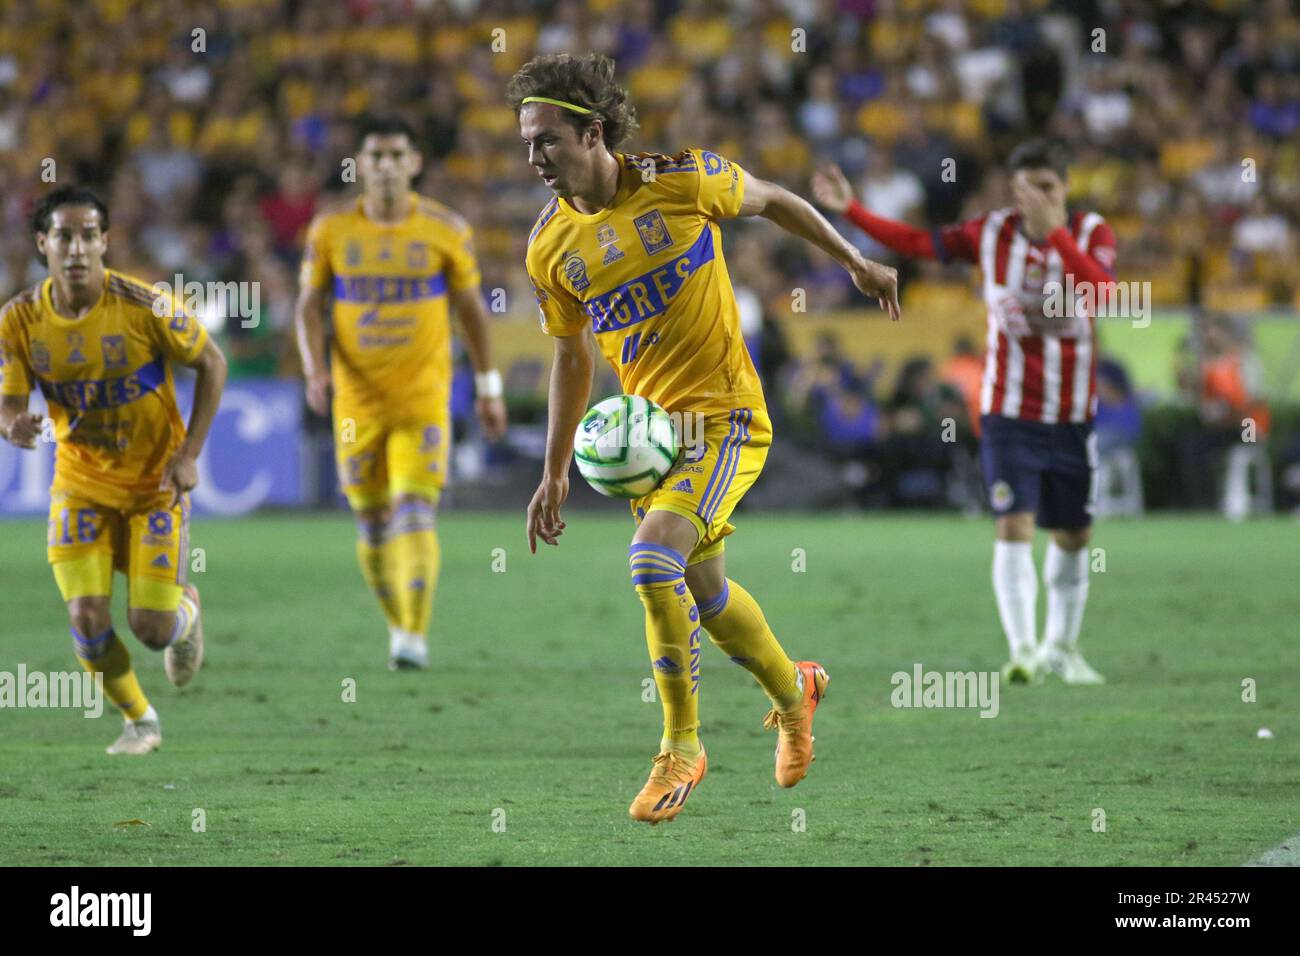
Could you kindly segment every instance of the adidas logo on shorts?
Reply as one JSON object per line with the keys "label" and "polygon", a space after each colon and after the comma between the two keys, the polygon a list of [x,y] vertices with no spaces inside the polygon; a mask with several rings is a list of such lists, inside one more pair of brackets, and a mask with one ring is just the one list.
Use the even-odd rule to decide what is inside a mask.
{"label": "adidas logo on shorts", "polygon": [[684,478],[673,486],[671,490],[677,492],[684,492],[689,494],[693,494],[693,488],[689,478]]}

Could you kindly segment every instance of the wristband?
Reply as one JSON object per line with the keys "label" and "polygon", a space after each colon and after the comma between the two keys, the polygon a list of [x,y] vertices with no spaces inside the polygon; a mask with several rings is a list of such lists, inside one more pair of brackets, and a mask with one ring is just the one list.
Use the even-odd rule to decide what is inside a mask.
{"label": "wristband", "polygon": [[476,397],[481,398],[495,399],[503,397],[503,381],[499,370],[492,369],[485,372],[475,373],[475,383]]}

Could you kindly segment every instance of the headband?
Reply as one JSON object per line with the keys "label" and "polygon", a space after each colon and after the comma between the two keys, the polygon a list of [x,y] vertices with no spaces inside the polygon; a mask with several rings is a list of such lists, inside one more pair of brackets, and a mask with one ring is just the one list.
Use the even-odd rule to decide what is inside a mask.
{"label": "headband", "polygon": [[580,114],[591,114],[593,110],[560,100],[541,96],[528,96],[522,100],[521,105],[525,105],[531,103],[543,103],[552,105],[570,110]]}

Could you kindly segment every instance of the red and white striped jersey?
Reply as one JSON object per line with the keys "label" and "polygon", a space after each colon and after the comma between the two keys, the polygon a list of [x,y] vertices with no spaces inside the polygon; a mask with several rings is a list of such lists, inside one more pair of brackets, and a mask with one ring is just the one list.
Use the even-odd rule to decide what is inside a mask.
{"label": "red and white striped jersey", "polygon": [[[936,231],[934,249],[940,260],[963,259],[980,265],[988,317],[987,347],[981,393],[981,413],[1047,423],[1092,421],[1096,408],[1096,353],[1095,318],[1084,299],[1078,298],[1067,308],[1061,308],[1067,284],[1061,254],[1048,242],[1034,243],[1018,228],[1022,217],[1014,208],[1004,208],[966,222]],[[1067,227],[1078,248],[1111,274],[1115,259],[1113,232],[1096,213],[1073,213]],[[1054,313],[1068,313],[1054,318],[1046,307],[1049,291],[1056,292]]]}

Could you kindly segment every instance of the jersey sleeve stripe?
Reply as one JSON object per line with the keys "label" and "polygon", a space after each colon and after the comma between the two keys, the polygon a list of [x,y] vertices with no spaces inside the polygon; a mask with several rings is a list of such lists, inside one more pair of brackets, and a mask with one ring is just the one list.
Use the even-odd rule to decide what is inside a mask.
{"label": "jersey sleeve stripe", "polygon": [[558,199],[553,197],[543,210],[530,233],[528,243],[530,246],[536,237],[542,229],[554,216],[558,209]]}

